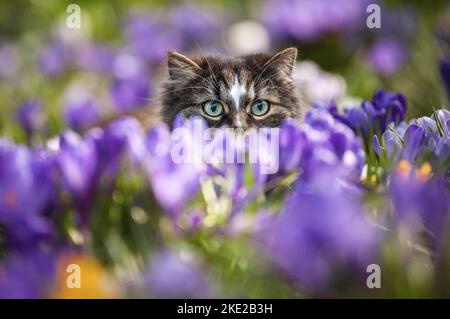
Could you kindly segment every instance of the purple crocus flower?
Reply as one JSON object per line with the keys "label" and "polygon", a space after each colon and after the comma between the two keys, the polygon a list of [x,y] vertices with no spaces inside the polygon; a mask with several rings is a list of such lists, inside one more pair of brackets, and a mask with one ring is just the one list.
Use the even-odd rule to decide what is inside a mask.
{"label": "purple crocus flower", "polygon": [[98,164],[98,156],[96,146],[95,139],[89,136],[83,139],[75,133],[69,131],[60,136],[60,148],[57,157],[57,163],[65,186],[72,198],[75,206],[80,213],[81,223],[85,223],[94,198],[98,176],[97,172]]}
{"label": "purple crocus flower", "polygon": [[113,49],[108,46],[103,44],[93,43],[88,43],[83,45],[77,50],[77,54],[75,56],[76,63],[78,67],[85,70],[106,73],[110,73],[113,68],[114,54]]}
{"label": "purple crocus flower", "polygon": [[353,108],[348,110],[348,118],[347,122],[350,123],[351,127],[358,133],[362,133],[363,137],[367,136],[369,132],[375,129],[375,125],[379,122],[376,110],[373,104],[369,101],[363,101],[360,108]]}
{"label": "purple crocus flower", "polygon": [[404,155],[405,159],[410,160],[408,161],[414,162],[417,157],[421,154],[423,155],[424,147],[425,134],[424,129],[416,125],[413,124],[408,127],[403,137],[405,144]]}
{"label": "purple crocus flower", "polygon": [[[241,134],[230,129],[214,130],[214,133],[203,146],[203,160],[207,165],[206,170],[207,176],[212,178],[215,192],[218,197],[222,197],[230,198],[231,202],[231,216],[239,212],[244,210],[247,204],[256,198],[263,190],[264,185],[269,175],[274,173],[279,169],[278,164],[278,149],[273,148],[278,147],[278,143],[271,143],[271,139],[277,138],[278,134],[273,135],[271,131],[262,129],[258,131],[254,130],[250,131],[245,134]],[[221,182],[217,184],[217,177],[220,177]],[[245,154],[248,154],[247,161]]]}
{"label": "purple crocus flower", "polygon": [[280,157],[280,172],[288,172],[297,169],[299,165],[302,153],[302,149],[305,143],[304,139],[301,138],[305,136],[300,133],[298,126],[294,121],[288,120],[283,123],[280,130],[280,149],[279,153]]}
{"label": "purple crocus flower", "polygon": [[145,134],[139,122],[135,118],[129,117],[124,117],[113,122],[105,129],[104,134],[98,142],[99,157],[102,162],[110,162],[121,159],[125,154],[127,157],[133,164],[138,165],[142,164],[146,159],[148,152],[146,148]]}
{"label": "purple crocus flower", "polygon": [[192,45],[192,43],[204,43],[217,35],[220,28],[223,24],[221,17],[218,13],[207,8],[191,5],[187,5],[175,6],[168,14],[168,18],[172,26],[180,36],[182,43],[182,47],[186,48]]}
{"label": "purple crocus flower", "polygon": [[37,101],[31,100],[25,102],[19,106],[17,113],[17,119],[20,124],[26,133],[29,138],[34,132],[36,132],[43,130],[45,126],[45,120],[44,115],[42,111],[41,104]]}
{"label": "purple crocus flower", "polygon": [[372,101],[363,101],[360,106],[344,110],[343,114],[339,113],[334,103],[327,107],[329,111],[336,119],[352,128],[356,132],[362,134],[365,141],[377,133],[383,133],[387,128],[388,124],[392,123],[397,124],[404,120],[407,108],[407,101],[402,93],[386,92],[379,88],[374,95]]}
{"label": "purple crocus flower", "polygon": [[414,164],[419,165],[428,160],[435,170],[447,170],[450,164],[449,124],[450,114],[447,110],[438,110],[436,113],[440,124],[441,132],[434,117],[423,117],[411,120],[409,124],[403,122],[398,125],[389,127],[382,135],[381,142],[376,134],[373,138],[375,151],[378,156],[382,156],[385,151],[387,158],[393,158],[395,162],[401,159],[404,159]]}
{"label": "purple crocus flower", "polygon": [[18,247],[34,245],[38,244],[40,239],[47,239],[51,237],[53,229],[48,218],[45,216],[53,198],[53,183],[50,175],[51,169],[45,160],[40,160],[25,147],[13,145],[4,140],[0,140],[0,223],[5,226],[6,235],[8,236],[8,247]]}
{"label": "purple crocus flower", "polygon": [[381,117],[380,130],[383,131],[386,129],[388,123],[392,123],[397,124],[404,120],[407,108],[407,103],[406,98],[403,94],[399,93],[391,92],[386,92],[379,88],[375,93],[372,101],[376,109],[380,113],[377,115]]}
{"label": "purple crocus flower", "polygon": [[394,39],[388,38],[382,38],[377,41],[368,52],[368,59],[369,63],[376,72],[385,75],[390,75],[396,72],[402,68],[406,61],[408,56],[406,47],[399,41]]}
{"label": "purple crocus flower", "polygon": [[154,255],[150,261],[149,269],[144,275],[144,280],[145,288],[149,295],[161,298],[211,298],[214,294],[214,288],[210,280],[202,268],[192,259],[181,258],[180,255],[173,251],[163,251]]}
{"label": "purple crocus flower", "polygon": [[68,191],[72,196],[75,206],[81,214],[81,222],[85,222],[95,195],[105,189],[110,190],[124,160],[139,167],[145,162],[147,154],[143,130],[139,123],[136,119],[124,117],[112,122],[103,130],[98,128],[92,129],[82,138],[73,132],[67,132],[61,138],[60,149],[57,155],[58,159],[58,164]]}
{"label": "purple crocus flower", "polygon": [[141,14],[137,14],[133,13],[128,16],[125,23],[125,34],[127,41],[130,45],[132,47],[148,61],[152,64],[157,64],[161,62],[165,59],[168,50],[175,50],[181,48],[179,34],[177,33],[171,33],[166,30],[163,30],[157,22],[152,17]]}
{"label": "purple crocus flower", "polygon": [[117,108],[121,111],[127,111],[133,108],[148,104],[148,100],[151,94],[150,79],[145,63],[142,58],[130,52],[121,52],[115,56],[113,67],[113,80],[110,87],[110,93]]}
{"label": "purple crocus flower", "polygon": [[[200,178],[203,174],[204,166],[200,158],[194,158],[201,155],[197,148],[202,141],[195,140],[194,132],[195,128],[195,122],[198,123],[199,119],[193,118],[187,122],[185,126],[177,128],[177,133],[169,140],[158,140],[159,137],[164,136],[168,137],[170,135],[160,131],[169,129],[166,127],[159,127],[149,132],[147,145],[151,146],[152,158],[146,165],[147,170],[154,194],[160,204],[171,216],[175,217],[179,215],[189,200],[198,192],[200,185]],[[169,148],[163,144],[167,143],[172,147]],[[206,126],[203,122],[200,126],[204,128]]]}
{"label": "purple crocus flower", "polygon": [[70,60],[70,50],[65,44],[60,41],[55,40],[45,46],[40,54],[39,59],[39,66],[41,71],[44,75],[51,76],[56,76],[65,71],[69,64]]}
{"label": "purple crocus flower", "polygon": [[450,134],[450,111],[446,109],[441,109],[436,112],[439,120],[443,127],[442,127],[444,131],[444,135],[449,136]]}
{"label": "purple crocus flower", "polygon": [[54,254],[35,249],[27,249],[29,250],[18,252],[10,252],[4,261],[0,265],[0,298],[5,299],[23,299],[46,298],[49,296],[52,282],[55,276],[55,261]]}
{"label": "purple crocus flower", "polygon": [[384,149],[388,158],[394,157],[397,161],[399,158],[403,147],[402,144],[402,139],[400,135],[396,133],[391,130],[388,130],[383,133],[382,138],[382,146],[379,140],[377,135],[374,135],[374,149],[377,155],[380,156],[383,154],[382,148]]}
{"label": "purple crocus flower", "polygon": [[408,172],[399,171],[393,174],[389,188],[389,194],[392,198],[394,204],[396,217],[400,226],[412,227],[417,229],[417,222],[421,222],[431,234],[436,244],[440,244],[443,239],[444,232],[450,225],[450,196],[445,181],[439,176],[431,178],[421,175],[420,170],[415,171],[412,169]]}
{"label": "purple crocus flower", "polygon": [[166,124],[157,125],[150,130],[147,135],[146,144],[149,154],[156,157],[163,156],[169,152],[171,146],[169,142],[170,140],[170,130]]}
{"label": "purple crocus flower", "polygon": [[309,176],[321,166],[340,165],[350,174],[358,177],[365,162],[365,155],[359,140],[352,130],[345,125],[335,120],[331,114],[324,109],[314,108],[306,115],[305,124],[302,128],[302,134],[306,141],[302,151],[303,153],[301,163],[305,178]]}
{"label": "purple crocus flower", "polygon": [[124,112],[137,107],[143,106],[148,103],[150,95],[150,82],[148,77],[144,76],[135,76],[137,77],[123,78],[119,79],[119,78],[114,79],[111,85],[110,92],[115,104],[120,111]]}
{"label": "purple crocus flower", "polygon": [[435,170],[449,171],[450,165],[450,124],[449,126],[450,113],[446,110],[437,110],[436,114],[439,121],[440,130],[434,117],[423,117],[411,122],[403,137],[405,141],[405,154],[404,158],[412,162],[421,163],[425,160],[428,160],[433,166]]}
{"label": "purple crocus flower", "polygon": [[382,34],[383,38],[387,38],[394,37],[394,38],[405,42],[409,40],[414,37],[421,22],[421,16],[417,9],[412,6],[406,4],[403,6],[399,6],[388,8],[385,6],[382,7],[383,12],[381,16],[381,22],[382,28],[378,30]]}
{"label": "purple crocus flower", "polygon": [[82,98],[70,99],[66,102],[65,106],[64,115],[64,119],[68,126],[73,129],[77,131],[82,131],[92,126],[99,121],[100,117],[99,107],[94,99],[85,97],[87,98]]}
{"label": "purple crocus flower", "polygon": [[439,130],[437,124],[433,118],[425,116],[420,118],[411,120],[410,124],[414,124],[420,127],[425,131],[423,132],[430,134],[436,142],[437,142],[440,136]]}
{"label": "purple crocus flower", "polygon": [[330,284],[335,272],[344,270],[355,269],[361,274],[365,272],[365,268],[371,261],[376,245],[376,234],[370,225],[366,222],[359,198],[340,186],[339,171],[331,167],[320,171],[306,186],[303,182],[297,183],[293,193],[289,198],[274,224],[267,230],[265,246],[275,264],[288,274],[295,282],[308,291],[313,292],[320,292]]}
{"label": "purple crocus flower", "polygon": [[436,114],[438,122],[436,120],[435,115],[429,117],[425,116],[420,118],[411,120],[410,125],[414,124],[420,127],[424,130],[424,133],[427,137],[426,142],[426,147],[433,148],[444,138],[450,136],[450,111],[443,109],[436,111]]}
{"label": "purple crocus flower", "polygon": [[331,2],[322,0],[301,0],[299,1],[287,0],[281,1],[269,1],[264,7],[262,16],[269,29],[278,37],[293,38],[302,41],[314,41],[327,33],[344,32],[351,31],[364,25],[365,13],[365,9],[367,5],[367,1],[356,0],[346,1],[335,1]]}

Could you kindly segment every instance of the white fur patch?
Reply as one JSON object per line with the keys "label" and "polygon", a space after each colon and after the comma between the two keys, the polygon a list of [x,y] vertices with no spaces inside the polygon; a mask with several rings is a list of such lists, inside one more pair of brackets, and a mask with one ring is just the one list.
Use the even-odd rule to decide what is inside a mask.
{"label": "white fur patch", "polygon": [[238,127],[242,127],[242,123],[240,118],[238,114],[236,114],[235,119],[235,125]]}
{"label": "white fur patch", "polygon": [[234,101],[235,107],[237,111],[239,109],[239,105],[240,97],[246,93],[246,87],[239,83],[239,81],[237,75],[235,75],[234,79],[234,83],[230,91],[230,93]]}

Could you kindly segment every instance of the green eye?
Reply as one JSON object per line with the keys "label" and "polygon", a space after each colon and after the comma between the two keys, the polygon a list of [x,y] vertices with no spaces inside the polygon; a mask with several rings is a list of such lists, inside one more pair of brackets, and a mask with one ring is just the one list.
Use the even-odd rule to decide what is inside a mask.
{"label": "green eye", "polygon": [[262,116],[266,114],[269,110],[269,104],[267,101],[263,100],[256,100],[251,106],[251,112],[256,116]]}
{"label": "green eye", "polygon": [[222,104],[220,102],[216,101],[207,101],[203,106],[203,110],[208,116],[215,117],[222,115],[224,109]]}

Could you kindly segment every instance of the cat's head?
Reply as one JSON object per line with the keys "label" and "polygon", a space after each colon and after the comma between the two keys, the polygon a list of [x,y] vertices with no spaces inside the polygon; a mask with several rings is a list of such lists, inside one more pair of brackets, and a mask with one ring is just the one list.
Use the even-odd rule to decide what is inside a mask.
{"label": "cat's head", "polygon": [[240,127],[244,129],[255,127],[278,127],[285,118],[300,118],[300,108],[295,86],[292,79],[292,74],[297,55],[297,48],[289,48],[275,54],[255,54],[232,58],[201,56],[186,56],[176,52],[168,52],[168,62],[169,78],[162,93],[162,114],[165,121],[171,124],[179,112],[188,117],[195,115],[203,117],[210,127],[218,127],[226,125],[230,127]]}

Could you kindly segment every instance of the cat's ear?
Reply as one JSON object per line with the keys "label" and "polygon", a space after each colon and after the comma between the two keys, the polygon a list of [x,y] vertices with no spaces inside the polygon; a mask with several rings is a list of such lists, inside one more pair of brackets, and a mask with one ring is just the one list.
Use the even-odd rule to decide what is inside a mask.
{"label": "cat's ear", "polygon": [[182,81],[191,79],[197,75],[197,71],[201,70],[201,67],[193,59],[174,51],[168,51],[168,65],[169,75],[171,80],[178,81]]}
{"label": "cat's ear", "polygon": [[290,47],[279,52],[273,55],[264,65],[266,67],[270,66],[282,72],[286,75],[291,77],[296,62],[298,50],[294,47]]}

